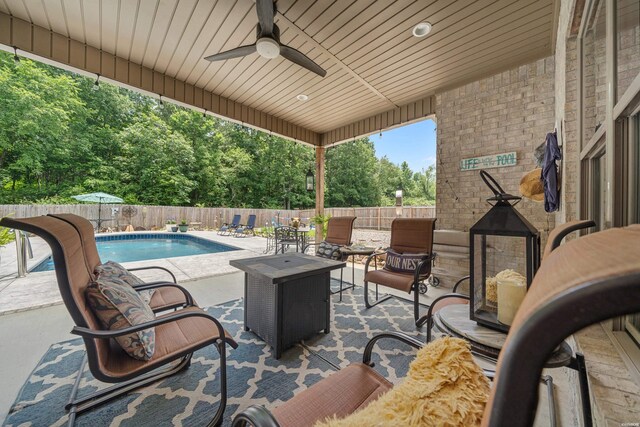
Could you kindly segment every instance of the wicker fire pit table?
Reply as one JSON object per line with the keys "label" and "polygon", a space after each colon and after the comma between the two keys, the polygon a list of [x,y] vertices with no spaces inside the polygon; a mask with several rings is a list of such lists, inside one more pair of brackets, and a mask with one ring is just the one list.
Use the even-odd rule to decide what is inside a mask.
{"label": "wicker fire pit table", "polygon": [[326,333],[330,333],[330,271],[345,267],[346,263],[299,253],[285,253],[276,255],[242,259],[230,261],[230,265],[245,272],[244,309],[244,329],[252,331],[272,347],[276,359],[280,358],[283,350],[298,342],[315,334],[322,330]]}

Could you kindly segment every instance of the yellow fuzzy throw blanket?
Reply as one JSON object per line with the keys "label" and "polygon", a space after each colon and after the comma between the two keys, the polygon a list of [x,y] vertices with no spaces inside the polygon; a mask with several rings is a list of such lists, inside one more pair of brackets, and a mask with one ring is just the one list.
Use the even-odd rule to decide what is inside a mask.
{"label": "yellow fuzzy throw blanket", "polygon": [[490,391],[489,381],[473,359],[466,341],[456,338],[444,337],[431,343],[420,350],[411,365],[407,376],[403,382],[364,408],[341,420],[329,419],[316,423],[315,427],[394,426],[479,426]]}

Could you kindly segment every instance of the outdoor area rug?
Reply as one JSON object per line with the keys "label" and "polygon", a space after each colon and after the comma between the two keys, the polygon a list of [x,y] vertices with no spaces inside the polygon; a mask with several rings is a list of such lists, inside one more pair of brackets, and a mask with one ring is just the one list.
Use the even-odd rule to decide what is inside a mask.
{"label": "outdoor area rug", "polygon": [[[254,334],[243,330],[243,303],[241,299],[208,308],[208,312],[217,318],[240,345],[236,351],[227,346],[228,368],[228,398],[224,425],[229,425],[234,415],[248,406],[258,404],[271,408],[287,400],[338,369],[362,360],[363,349],[370,338],[381,332],[402,331],[424,342],[424,333],[415,328],[411,303],[394,299],[367,310],[364,305],[362,286],[343,292],[343,301],[339,302],[339,295],[332,295],[331,316],[331,330],[329,334],[320,333],[307,341],[285,350],[280,360],[272,358],[270,347]],[[218,403],[219,385],[217,374],[219,363],[218,355],[212,345],[196,352],[188,369],[144,388],[139,389],[79,416],[76,421],[77,426],[205,426],[215,412]],[[67,402],[78,370],[84,355],[84,347],[80,338],[51,345],[23,387],[4,422],[5,426],[64,426],[68,420],[64,407]],[[415,351],[406,345],[395,341],[381,340],[375,352],[376,369],[393,382],[404,376]],[[83,375],[79,397],[107,385],[93,379],[87,368]],[[336,290],[340,282],[332,279],[332,288]]]}

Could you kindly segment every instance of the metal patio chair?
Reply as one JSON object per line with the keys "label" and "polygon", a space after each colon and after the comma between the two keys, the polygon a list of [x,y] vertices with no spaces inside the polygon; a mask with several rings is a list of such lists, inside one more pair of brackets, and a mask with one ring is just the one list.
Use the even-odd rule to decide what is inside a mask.
{"label": "metal patio chair", "polygon": [[[136,289],[150,285],[157,285],[149,303],[154,312],[168,310],[195,304],[191,295],[183,288],[176,287],[177,283],[175,275],[169,269],[159,266],[150,266],[146,267],[139,267],[126,269],[130,272],[157,269],[165,272],[171,276],[171,282],[163,281],[147,282],[143,285],[132,286]],[[76,230],[80,237],[86,266],[90,275],[94,277],[94,272],[99,265],[103,264],[98,251],[92,224],[86,219],[80,216],[66,213],[68,214],[49,214],[48,216],[61,220],[71,225]]]}
{"label": "metal patio chair", "polygon": [[[327,227],[327,234],[325,238],[322,242],[317,242],[309,243],[303,251],[310,246],[316,246],[316,251],[315,255],[340,261],[344,261],[349,257],[341,252],[341,249],[352,244],[353,225],[357,217],[351,216],[343,217],[332,217],[328,220]],[[349,287],[343,288],[343,274],[344,268],[340,268],[340,291],[332,291],[332,294],[340,293],[340,300],[344,290],[352,289],[356,286],[353,282]],[[318,247],[323,244],[332,248],[330,251],[318,252]]]}
{"label": "metal patio chair", "polygon": [[[220,355],[220,404],[209,425],[220,425],[226,405],[226,344],[236,348],[237,344],[226,332],[219,321],[197,306],[191,305],[179,311],[156,316],[152,321],[118,330],[105,330],[87,303],[84,292],[93,279],[86,268],[79,234],[69,223],[47,216],[19,219],[2,218],[0,225],[33,233],[44,239],[51,248],[58,285],[63,301],[75,324],[71,332],[82,337],[86,348],[86,355],[79,370],[66,408],[69,412],[69,425],[73,425],[77,415],[133,390],[174,374],[189,367],[193,351],[214,344]],[[156,330],[156,348],[153,357],[147,361],[138,360],[131,357],[116,344],[113,338],[152,327]],[[84,367],[87,362],[91,373],[98,381],[116,384],[80,398],[76,397]],[[159,285],[146,285],[145,290]]]}
{"label": "metal patio chair", "polygon": [[234,215],[232,220],[231,223],[223,223],[223,224],[218,231],[218,235],[230,235],[240,226],[241,216],[242,215],[237,214],[235,215]]}
{"label": "metal patio chair", "polygon": [[287,226],[279,226],[274,229],[275,247],[275,254],[281,253],[285,253],[285,248],[288,250],[292,246],[294,246],[297,253],[299,250],[301,245],[300,237],[297,229],[293,227]]}
{"label": "metal patio chair", "polygon": [[[541,265],[517,313],[499,357],[488,402],[485,408],[482,426],[499,427],[528,427],[533,425],[539,398],[539,383],[544,365],[560,343],[571,335],[595,323],[640,311],[640,224],[627,227],[611,229],[591,234],[565,244],[553,251]],[[424,344],[404,334],[388,333],[375,336],[364,349],[363,363],[355,363],[331,375],[271,410],[256,405],[248,408],[235,417],[233,426],[282,427],[312,425],[316,422],[334,416],[342,418],[364,407],[383,393],[392,388],[392,384],[372,369],[371,354],[373,346],[379,339],[393,339],[419,349]]]}
{"label": "metal patio chair", "polygon": [[[421,319],[419,313],[420,303],[419,299],[421,283],[428,279],[431,274],[431,266],[434,258],[433,247],[433,236],[436,218],[395,218],[391,225],[390,247],[386,252],[374,253],[367,260],[365,265],[364,290],[365,306],[371,308],[393,297],[388,295],[378,299],[378,284],[414,294],[414,317],[417,327],[422,326],[426,320]],[[425,258],[420,262],[412,273],[402,273],[381,269],[369,270],[371,261],[389,252],[389,250],[402,254],[426,254]],[[373,304],[369,302],[368,282],[376,283],[376,300]]]}
{"label": "metal patio chair", "polygon": [[256,215],[251,214],[248,218],[247,224],[241,224],[236,228],[234,233],[234,237],[245,237],[250,234],[255,236],[255,229],[254,231],[256,220]]}

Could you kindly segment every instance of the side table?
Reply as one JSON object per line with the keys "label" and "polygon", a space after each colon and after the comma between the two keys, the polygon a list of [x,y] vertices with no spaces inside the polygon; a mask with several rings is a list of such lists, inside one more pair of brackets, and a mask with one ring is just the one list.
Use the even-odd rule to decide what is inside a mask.
{"label": "side table", "polygon": [[[473,352],[496,362],[500,352],[506,340],[508,334],[479,325],[469,317],[469,306],[465,304],[452,304],[443,307],[433,315],[433,321],[438,330],[450,336],[464,339],[469,342]],[[591,420],[591,408],[588,402],[588,384],[584,356],[577,352],[574,358],[572,349],[567,342],[563,341],[556,349],[544,365],[545,368],[568,367],[578,372],[583,410],[584,420]],[[553,390],[553,382],[551,377],[544,374],[541,379],[547,387],[550,408],[551,426],[555,426],[555,400]]]}
{"label": "side table", "polygon": [[346,263],[294,252],[288,252],[283,254],[234,260],[229,261],[229,264],[245,272],[244,301],[244,329],[252,331],[272,347],[275,359],[279,359],[284,349],[323,330],[326,334],[330,332],[330,271],[343,268]]}
{"label": "side table", "polygon": [[340,252],[343,256],[343,259],[347,259],[351,256],[352,268],[352,281],[350,286],[343,288],[341,279],[340,286],[340,290],[330,292],[333,294],[340,293],[340,301],[342,301],[342,292],[346,290],[353,289],[355,286],[355,255],[362,255],[369,256],[373,254],[376,249],[372,247],[369,247],[354,245],[350,246],[347,246],[340,248]]}

